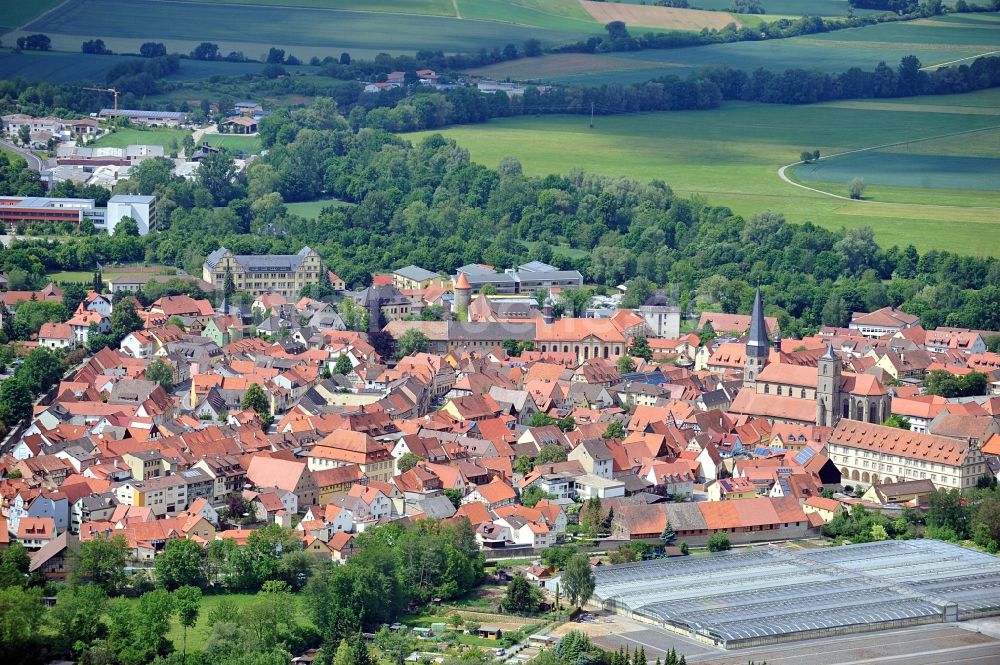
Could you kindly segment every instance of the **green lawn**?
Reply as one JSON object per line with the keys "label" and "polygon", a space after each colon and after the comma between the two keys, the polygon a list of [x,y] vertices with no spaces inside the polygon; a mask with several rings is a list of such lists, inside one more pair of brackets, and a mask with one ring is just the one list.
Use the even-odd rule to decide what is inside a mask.
{"label": "green lawn", "polygon": [[314,201],[298,202],[286,204],[289,212],[302,217],[310,219],[318,218],[323,208],[330,207],[345,207],[354,205],[354,204],[336,199],[322,199]]}
{"label": "green lawn", "polygon": [[[202,651],[212,631],[208,618],[214,608],[225,601],[233,602],[239,609],[253,602],[255,598],[255,594],[221,594],[203,596],[198,621],[194,627],[188,630],[187,637],[188,652]],[[174,616],[171,620],[171,626],[167,636],[174,644],[175,648],[180,651],[183,638],[183,628]],[[299,606],[297,620],[301,625],[308,625],[310,622],[305,613],[304,600],[302,595],[295,596]],[[129,602],[138,602],[138,599],[128,599]]]}
{"label": "green lawn", "polygon": [[242,152],[248,154],[255,154],[260,152],[260,141],[258,136],[251,136],[228,134],[206,134],[202,136],[201,141],[206,141],[212,146],[226,148],[234,152]]}
{"label": "green lawn", "polygon": [[99,139],[92,144],[95,147],[114,147],[121,148],[131,145],[137,144],[160,145],[164,146],[165,152],[169,154],[172,141],[176,142],[178,148],[182,146],[184,138],[191,134],[187,130],[164,128],[141,129],[137,128],[125,128],[116,131]]}
{"label": "green lawn", "polygon": [[[704,196],[711,204],[726,205],[745,217],[767,209],[782,212],[792,222],[811,221],[829,228],[873,226],[878,240],[886,246],[913,244],[924,250],[935,248],[973,254],[1000,254],[1000,193],[999,188],[974,190],[927,189],[917,180],[908,187],[874,184],[865,191],[866,201],[843,201],[797,188],[779,180],[776,169],[797,160],[802,149],[819,149],[823,154],[1000,125],[1000,117],[948,108],[950,97],[940,96],[911,100],[885,101],[877,108],[844,108],[835,104],[793,106],[733,103],[712,111],[674,112],[598,117],[592,130],[587,117],[569,116],[507,119],[474,126],[460,126],[441,131],[469,150],[475,160],[493,167],[505,156],[518,157],[528,174],[564,173],[574,167],[614,176],[664,180],[680,194]],[[971,106],[976,94],[959,96],[959,104]],[[409,135],[414,142],[427,133]],[[986,90],[985,98],[996,94]]]}

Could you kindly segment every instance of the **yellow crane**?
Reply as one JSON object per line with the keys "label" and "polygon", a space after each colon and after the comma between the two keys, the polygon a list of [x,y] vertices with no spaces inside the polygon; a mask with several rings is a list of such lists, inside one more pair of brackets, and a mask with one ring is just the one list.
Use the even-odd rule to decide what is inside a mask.
{"label": "yellow crane", "polygon": [[114,112],[112,117],[116,117],[118,110],[118,97],[119,93],[116,89],[108,88],[84,87],[85,90],[101,92],[108,93],[112,93],[114,97]]}

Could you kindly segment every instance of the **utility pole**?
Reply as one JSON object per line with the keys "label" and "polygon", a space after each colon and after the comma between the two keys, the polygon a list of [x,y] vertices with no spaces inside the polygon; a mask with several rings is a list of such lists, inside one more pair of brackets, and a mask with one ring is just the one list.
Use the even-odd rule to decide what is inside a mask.
{"label": "utility pole", "polygon": [[590,128],[594,128],[594,113],[595,105],[593,101],[591,103],[591,113],[590,124]]}

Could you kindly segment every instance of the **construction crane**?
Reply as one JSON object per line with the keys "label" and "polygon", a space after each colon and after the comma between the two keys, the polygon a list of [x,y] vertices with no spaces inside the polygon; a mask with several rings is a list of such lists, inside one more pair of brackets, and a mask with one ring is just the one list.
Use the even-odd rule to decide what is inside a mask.
{"label": "construction crane", "polygon": [[117,117],[118,107],[118,98],[119,92],[115,89],[107,88],[85,87],[85,90],[101,92],[108,93],[112,93],[114,96],[114,112],[112,117]]}

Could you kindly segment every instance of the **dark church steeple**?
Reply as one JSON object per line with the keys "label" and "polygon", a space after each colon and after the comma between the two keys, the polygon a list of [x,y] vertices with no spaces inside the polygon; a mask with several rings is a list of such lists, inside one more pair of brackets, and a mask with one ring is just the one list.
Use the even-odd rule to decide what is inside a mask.
{"label": "dark church steeple", "polygon": [[752,312],[750,328],[745,350],[744,386],[755,386],[757,374],[767,363],[770,349],[770,345],[763,307],[761,294],[759,286],[756,291]]}

